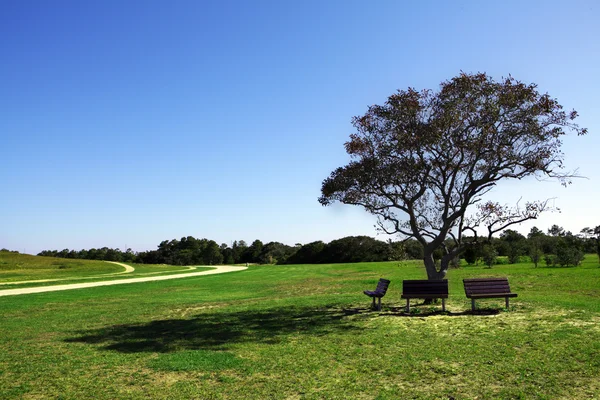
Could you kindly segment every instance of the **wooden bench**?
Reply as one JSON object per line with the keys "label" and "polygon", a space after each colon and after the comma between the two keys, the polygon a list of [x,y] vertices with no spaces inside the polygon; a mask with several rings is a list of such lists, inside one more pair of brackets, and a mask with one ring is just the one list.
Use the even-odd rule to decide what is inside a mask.
{"label": "wooden bench", "polygon": [[442,298],[442,310],[445,311],[445,301],[448,297],[448,280],[403,280],[403,289],[401,297],[407,300],[406,309],[406,313],[410,312],[410,299],[418,298],[419,299],[433,299]]}
{"label": "wooden bench", "polygon": [[[365,290],[363,293],[368,296],[372,298],[373,302],[372,305],[373,309],[381,310],[381,298],[385,296],[390,283],[390,280],[385,279],[381,278],[378,283],[377,288],[373,291],[369,291]],[[375,301],[376,297],[378,300],[378,306],[376,306]]]}
{"label": "wooden bench", "polygon": [[505,278],[485,278],[463,279],[463,281],[466,297],[471,299],[472,311],[475,311],[475,300],[485,298],[505,298],[506,308],[509,308],[509,297],[517,297],[517,293],[512,293],[509,286],[508,279],[504,277]]}

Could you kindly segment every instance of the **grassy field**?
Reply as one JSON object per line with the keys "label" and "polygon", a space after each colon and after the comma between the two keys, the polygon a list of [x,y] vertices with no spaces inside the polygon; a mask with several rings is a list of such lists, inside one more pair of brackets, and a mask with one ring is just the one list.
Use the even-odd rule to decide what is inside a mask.
{"label": "grassy field", "polygon": [[[449,271],[450,295],[446,313],[440,312],[440,305],[417,305],[409,315],[402,312],[401,279],[424,279],[424,269],[414,262],[279,266],[254,266],[246,271],[178,280],[29,295],[0,297],[0,398],[5,399],[272,399],[600,399],[600,270],[597,259],[589,255],[582,266],[574,268],[535,268],[530,264],[503,265],[488,269],[478,266]],[[502,298],[479,301],[482,310],[473,314],[462,288],[462,277],[508,276],[513,290],[519,294],[504,311]],[[374,288],[380,276],[393,280],[380,312],[368,311],[370,301],[361,291]]]}
{"label": "grassy field", "polygon": [[63,259],[51,257],[41,257],[8,252],[0,250],[0,289],[29,287],[86,282],[92,280],[108,280],[181,273],[190,272],[189,267],[165,265],[155,265],[127,263],[136,269],[131,273],[125,273],[124,267],[108,262],[91,260]]}

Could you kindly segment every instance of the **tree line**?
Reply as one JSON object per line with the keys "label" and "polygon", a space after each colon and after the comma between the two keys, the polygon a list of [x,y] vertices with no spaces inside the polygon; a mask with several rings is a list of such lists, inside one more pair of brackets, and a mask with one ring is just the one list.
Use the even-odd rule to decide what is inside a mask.
{"label": "tree line", "polygon": [[269,242],[265,244],[259,240],[254,240],[249,246],[244,240],[234,241],[231,246],[224,243],[219,245],[213,240],[196,238],[188,236],[179,239],[161,241],[156,250],[133,252],[130,248],[123,252],[119,249],[104,248],[75,251],[67,249],[61,250],[44,250],[37,255],[42,256],[130,262],[148,264],[192,265],[241,264],[245,263],[262,264],[304,264],[381,261],[398,260],[403,259],[402,242],[385,242],[366,236],[350,236],[326,243],[318,241],[302,245],[291,246],[278,242]]}
{"label": "tree line", "polygon": [[[44,250],[37,255],[65,258],[130,262],[148,264],[197,265],[241,264],[245,263],[262,264],[310,264],[388,261],[408,259],[423,259],[423,247],[414,239],[399,241],[382,241],[366,236],[350,236],[328,242],[317,241],[301,245],[290,246],[279,242],[269,242],[265,244],[259,240],[254,240],[249,246],[244,240],[234,241],[231,245],[223,244],[219,245],[213,240],[188,237],[162,241],[155,250],[138,252],[107,248],[83,250]],[[579,234],[574,234],[554,224],[546,233],[534,226],[526,236],[514,230],[508,229],[503,231],[499,237],[494,237],[484,242],[473,240],[476,238],[466,238],[464,242],[470,243],[460,255],[468,264],[475,264],[479,262],[490,264],[497,262],[497,257],[504,257],[510,264],[530,260],[537,266],[542,262],[549,266],[578,266],[586,253],[596,253],[600,259],[600,225],[594,228],[583,228]],[[433,257],[438,261],[444,256],[440,249]],[[454,261],[455,266],[459,265],[459,256]]]}
{"label": "tree line", "polygon": [[468,264],[474,264],[480,261],[491,267],[498,262],[498,257],[503,255],[508,263],[512,264],[524,261],[524,260],[533,262],[536,268],[542,262],[547,266],[576,266],[580,264],[586,254],[593,253],[597,254],[600,263],[600,226],[593,228],[587,227],[581,230],[579,234],[574,234],[557,225],[554,225],[545,233],[536,227],[531,228],[530,232],[525,236],[515,230],[507,229],[502,232],[498,238],[492,238],[486,241],[473,242],[471,246],[467,245],[462,255]]}

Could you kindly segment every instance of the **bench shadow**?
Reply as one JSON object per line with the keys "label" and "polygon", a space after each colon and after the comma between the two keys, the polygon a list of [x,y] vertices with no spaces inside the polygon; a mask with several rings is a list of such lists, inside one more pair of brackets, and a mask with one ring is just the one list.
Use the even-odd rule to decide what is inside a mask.
{"label": "bench shadow", "polygon": [[382,315],[383,316],[387,315],[397,317],[419,318],[435,316],[448,316],[452,317],[465,316],[488,316],[500,314],[501,310],[488,308],[476,309],[475,311],[467,310],[459,312],[443,311],[440,306],[433,306],[429,304],[416,304],[416,306],[411,304],[411,312],[407,313],[404,306],[396,307],[394,306],[388,307]]}
{"label": "bench shadow", "polygon": [[125,353],[152,352],[164,353],[182,350],[225,350],[230,344],[249,342],[276,343],[288,336],[296,334],[325,335],[335,332],[357,330],[362,329],[354,324],[346,317],[367,312],[364,309],[285,307],[265,310],[203,313],[187,319],[170,319],[156,320],[145,323],[116,325],[96,329],[77,331],[74,337],[65,339],[69,343],[82,343],[98,345],[103,349]]}

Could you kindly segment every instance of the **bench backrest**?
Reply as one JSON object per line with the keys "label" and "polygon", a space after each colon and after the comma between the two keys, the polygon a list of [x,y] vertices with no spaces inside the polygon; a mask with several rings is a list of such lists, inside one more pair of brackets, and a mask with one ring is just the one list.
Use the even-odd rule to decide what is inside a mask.
{"label": "bench backrest", "polygon": [[375,288],[375,292],[382,293],[380,294],[385,294],[389,286],[390,282],[390,280],[380,278],[376,290]]}
{"label": "bench backrest", "polygon": [[508,281],[508,279],[504,277],[505,278],[486,278],[464,279],[463,280],[464,287],[466,296],[486,294],[498,294],[511,293],[510,287]]}
{"label": "bench backrest", "polygon": [[403,280],[403,294],[412,296],[419,295],[427,296],[440,295],[448,295],[448,280]]}

